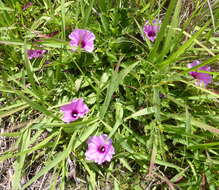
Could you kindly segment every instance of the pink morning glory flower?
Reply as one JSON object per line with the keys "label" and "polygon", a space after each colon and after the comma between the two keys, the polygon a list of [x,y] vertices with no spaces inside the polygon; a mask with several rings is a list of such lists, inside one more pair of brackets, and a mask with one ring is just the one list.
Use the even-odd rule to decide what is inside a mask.
{"label": "pink morning glory flower", "polygon": [[74,51],[79,47],[83,49],[88,52],[92,52],[94,48],[94,44],[95,36],[91,31],[82,29],[75,29],[69,36],[70,40],[71,38],[70,45],[71,47],[72,45],[72,50]]}
{"label": "pink morning glory flower", "polygon": [[36,58],[44,56],[42,55],[44,54],[48,51],[40,49],[38,50],[27,50],[28,58],[31,59]]}
{"label": "pink morning glory flower", "polygon": [[[205,88],[209,83],[213,82],[212,81],[212,77],[211,75],[207,73],[203,73],[195,71],[192,71],[188,73],[194,78],[197,79],[195,83],[198,86],[202,86],[203,84]],[[189,68],[191,68],[200,64],[200,61],[196,61],[198,60],[194,61],[186,66]],[[206,71],[210,72],[210,68],[211,70],[210,66],[204,66],[199,68],[196,70]]]}
{"label": "pink morning glory flower", "polygon": [[24,11],[33,5],[33,3],[31,2],[29,2],[23,6],[22,9]]}
{"label": "pink morning glory flower", "polygon": [[81,98],[77,99],[75,99],[69,104],[68,104],[61,106],[60,110],[64,113],[64,115],[62,119],[64,122],[69,123],[74,121],[80,118],[83,118],[85,114],[86,115],[89,111],[89,109],[87,105],[85,104],[83,99]]}
{"label": "pink morning glory flower", "polygon": [[98,164],[101,164],[105,162],[106,161],[111,161],[113,154],[115,154],[114,148],[112,144],[112,140],[108,138],[108,136],[104,134],[103,134],[99,136],[93,136],[89,138],[87,142],[88,146],[88,148],[85,154],[87,160],[89,160],[93,161]]}
{"label": "pink morning glory flower", "polygon": [[158,31],[159,33],[160,27],[160,23],[162,22],[155,20],[154,21],[153,19],[152,24],[151,26],[147,20],[146,22],[143,29],[145,34],[147,38],[153,42],[154,42],[155,38],[156,39]]}

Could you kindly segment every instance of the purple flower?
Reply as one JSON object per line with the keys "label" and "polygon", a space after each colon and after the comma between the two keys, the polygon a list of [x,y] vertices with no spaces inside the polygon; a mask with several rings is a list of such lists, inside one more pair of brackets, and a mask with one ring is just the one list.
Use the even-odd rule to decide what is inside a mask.
{"label": "purple flower", "polygon": [[42,55],[48,51],[44,50],[38,49],[40,50],[27,50],[28,58],[31,59],[40,57],[44,56]]}
{"label": "purple flower", "polygon": [[[194,78],[198,80],[194,83],[198,86],[202,86],[204,83],[204,87],[205,87],[210,83],[212,82],[212,76],[210,74],[206,73],[202,73],[194,71],[192,71],[188,73]],[[196,60],[197,61],[194,61],[186,66],[189,68],[191,68],[200,64],[200,62]],[[211,70],[210,66],[204,66],[199,68],[196,70],[206,71],[210,72],[210,68]]]}
{"label": "purple flower", "polygon": [[89,109],[82,98],[78,98],[80,99],[75,99],[69,104],[68,104],[61,106],[60,110],[64,113],[64,117],[62,119],[64,122],[69,123],[74,121],[80,118],[84,117],[84,115],[86,115],[89,111]]}
{"label": "purple flower", "polygon": [[88,148],[85,154],[87,160],[91,160],[98,164],[101,164],[106,161],[111,161],[113,153],[114,155],[115,153],[114,148],[112,144],[112,140],[107,138],[109,137],[108,136],[104,134],[103,135],[97,136],[93,136],[89,138],[87,142],[88,146]]}
{"label": "purple flower", "polygon": [[31,2],[29,2],[23,6],[22,9],[24,11],[28,8],[34,4]]}
{"label": "purple flower", "polygon": [[161,22],[156,20],[154,20],[153,19],[152,24],[151,26],[147,20],[144,26],[144,30],[143,28],[145,34],[147,38],[153,42],[154,42],[155,38],[156,39],[158,31],[159,33],[160,27],[161,26],[159,26]]}
{"label": "purple flower", "polygon": [[79,29],[75,29],[69,36],[70,40],[71,38],[70,45],[71,47],[72,45],[72,50],[75,51],[78,47],[82,48],[86,51],[88,52],[92,52],[94,48],[94,45],[95,35],[91,32],[87,30]]}

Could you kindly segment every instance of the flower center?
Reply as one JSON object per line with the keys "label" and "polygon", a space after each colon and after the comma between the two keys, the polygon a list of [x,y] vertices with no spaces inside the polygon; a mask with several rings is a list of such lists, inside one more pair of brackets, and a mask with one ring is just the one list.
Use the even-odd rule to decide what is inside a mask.
{"label": "flower center", "polygon": [[193,71],[191,72],[190,73],[193,78],[197,78],[198,73]]}
{"label": "flower center", "polygon": [[101,153],[104,153],[106,149],[105,148],[105,147],[101,145],[101,146],[98,147],[98,151]]}
{"label": "flower center", "polygon": [[153,37],[157,35],[156,34],[154,31],[149,31],[148,34],[149,37]]}
{"label": "flower center", "polygon": [[78,44],[78,46],[80,46],[82,48],[86,47],[84,46],[86,45],[84,40],[80,40]]}
{"label": "flower center", "polygon": [[74,110],[74,112],[73,110],[71,114],[73,118],[76,118],[78,116],[78,112]]}

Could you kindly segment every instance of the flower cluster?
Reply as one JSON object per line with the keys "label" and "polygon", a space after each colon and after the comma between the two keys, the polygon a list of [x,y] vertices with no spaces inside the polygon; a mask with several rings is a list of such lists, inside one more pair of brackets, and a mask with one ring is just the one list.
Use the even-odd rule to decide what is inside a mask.
{"label": "flower cluster", "polygon": [[[115,154],[114,148],[112,144],[112,140],[108,139],[108,135],[102,134],[104,135],[90,137],[88,141],[87,140],[88,148],[88,149],[85,154],[86,155],[86,159],[89,160],[96,162],[97,164],[101,164],[112,159],[112,155]],[[64,112],[64,116],[62,119],[64,122],[69,123],[74,121],[85,116],[89,111],[89,109],[82,98],[78,98],[80,99],[74,99],[71,103],[61,106],[60,111]]]}
{"label": "flower cluster", "polygon": [[[92,161],[98,164],[102,164],[107,161],[110,162],[115,152],[114,148],[112,144],[112,140],[105,134],[97,136],[91,136],[87,142],[88,148],[85,154],[87,160]],[[70,44],[72,51],[81,50],[91,53],[94,49],[94,45],[95,35],[91,31],[82,29],[76,29],[69,34]],[[89,111],[89,109],[82,98],[72,100],[70,104],[66,104],[60,107],[60,111],[63,112],[63,116],[62,120],[66,123],[70,123],[84,117]],[[212,77],[210,74],[202,72],[197,72],[200,71],[210,72],[210,66],[203,66],[199,68],[198,67],[197,71],[192,71],[188,73],[196,80],[195,84],[199,86],[203,86],[205,87],[212,82]],[[147,20],[143,28],[143,30],[145,35],[150,41],[154,42],[160,29],[161,22],[158,20],[153,20],[151,24]],[[30,59],[41,57],[46,53],[46,50],[28,50],[27,52],[29,60]],[[201,63],[198,61],[194,61],[188,64],[188,68],[192,68],[199,65]]]}

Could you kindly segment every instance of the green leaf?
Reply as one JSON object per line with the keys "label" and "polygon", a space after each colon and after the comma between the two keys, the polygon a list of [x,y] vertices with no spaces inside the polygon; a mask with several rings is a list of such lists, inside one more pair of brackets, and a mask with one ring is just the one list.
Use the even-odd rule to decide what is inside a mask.
{"label": "green leaf", "polygon": [[129,170],[130,172],[134,172],[133,171],[128,162],[125,158],[119,158],[119,160],[123,166]]}
{"label": "green leaf", "polygon": [[118,181],[115,177],[114,180],[114,190],[120,190]]}
{"label": "green leaf", "polygon": [[15,153],[11,153],[11,152],[2,156],[0,156],[0,161],[3,161],[9,158],[11,158],[24,155],[32,152],[42,148],[43,147],[53,138],[58,135],[58,132],[54,132],[54,133],[46,138],[35,146],[29,149],[19,152]]}
{"label": "green leaf", "polygon": [[77,138],[77,140],[74,145],[73,148],[73,150],[76,150],[87,138],[91,136],[91,134],[93,134],[96,130],[98,128],[99,124],[97,121],[96,123],[90,126],[88,126],[83,130],[81,135]]}
{"label": "green leaf", "polygon": [[23,110],[29,107],[29,105],[27,104],[25,104],[16,108],[14,108],[11,110],[0,112],[0,118],[3,118],[11,115],[15,113]]}
{"label": "green leaf", "polygon": [[131,72],[134,68],[136,66],[140,63],[138,62],[135,63],[129,66],[123,70],[119,73],[115,72],[115,71],[113,72],[111,80],[109,85],[107,89],[107,92],[105,100],[101,108],[100,113],[100,118],[102,118],[102,120],[105,115],[108,108],[113,94],[117,89],[119,86],[119,84],[121,84],[126,76],[127,76],[129,72]]}
{"label": "green leaf", "polygon": [[155,112],[155,108],[153,107],[150,107],[141,109],[140,110],[135,112],[129,116],[124,119],[125,121],[129,119],[134,118],[141,116],[147,115],[151,114]]}
{"label": "green leaf", "polygon": [[213,148],[214,146],[218,146],[215,148],[218,148],[219,142],[214,142],[210,143],[202,144],[192,145],[187,148],[198,149],[204,149]]}
{"label": "green leaf", "polygon": [[155,42],[154,46],[151,51],[148,58],[150,60],[155,61],[155,59],[157,56],[157,51],[161,42],[163,38],[166,33],[165,31],[169,22],[170,22],[170,20],[173,10],[174,12],[175,6],[177,1],[175,0],[171,0],[169,4],[169,6],[165,14],[164,21],[163,19],[162,24],[159,32]]}
{"label": "green leaf", "polygon": [[89,174],[88,179],[89,179],[89,183],[88,183],[92,190],[95,190],[97,185],[96,180],[96,176],[95,172],[92,171],[89,167],[87,163],[83,160],[81,160],[81,162],[88,173]]}
{"label": "green leaf", "polygon": [[167,167],[173,168],[177,170],[178,171],[182,171],[183,169],[174,164],[164,161],[163,161],[156,159],[155,162],[157,164]]}
{"label": "green leaf", "polygon": [[22,93],[21,91],[14,90],[14,92],[18,95],[27,103],[33,108],[43,113],[48,116],[53,117],[55,119],[59,120],[61,119],[56,116],[43,105],[41,105],[38,103],[33,101]]}
{"label": "green leaf", "polygon": [[71,138],[69,143],[67,149],[62,152],[60,152],[54,156],[54,159],[48,162],[46,166],[37,173],[36,174],[36,175],[27,182],[22,188],[23,190],[25,189],[39,178],[45,174],[49,172],[48,171],[55,167],[62,161],[66,158],[67,158],[70,153],[72,149],[73,142],[75,139],[76,133],[74,133]]}
{"label": "green leaf", "polygon": [[114,125],[112,130],[111,131],[109,135],[109,138],[111,138],[116,132],[119,127],[123,122],[123,111],[122,104],[118,103],[115,104],[116,110],[116,121],[115,125]]}
{"label": "green leaf", "polygon": [[84,25],[86,26],[88,22],[88,20],[90,17],[91,11],[93,7],[94,1],[95,0],[90,0],[89,3],[89,5],[86,11],[86,14],[84,18]]}
{"label": "green leaf", "polygon": [[180,0],[178,0],[176,6],[174,14],[169,28],[168,29],[167,36],[166,34],[164,45],[162,49],[162,51],[159,56],[157,62],[160,63],[162,59],[163,61],[164,56],[168,53],[174,44],[174,41],[176,37],[176,31],[175,31],[171,28],[177,28],[179,24],[180,14],[181,7],[182,1]]}
{"label": "green leaf", "polygon": [[[207,130],[213,133],[218,134],[219,134],[219,129],[218,129],[207,124],[197,120],[193,118],[191,118],[191,125],[195,126],[202,129]],[[165,116],[184,122],[186,121],[186,118],[178,115],[177,114],[173,114],[165,113]],[[185,113],[184,115],[186,115]]]}
{"label": "green leaf", "polygon": [[[20,182],[21,180],[24,163],[26,155],[27,154],[23,154],[18,157],[17,158],[14,164],[14,174],[12,178],[12,189],[15,190],[19,190],[21,186],[20,187]],[[27,129],[28,130],[25,130],[21,137],[20,142],[21,142],[20,145],[19,151],[21,152],[25,151],[28,147],[29,146],[29,142],[30,138],[31,130]]]}
{"label": "green leaf", "polygon": [[178,50],[171,54],[171,56],[161,63],[159,65],[160,67],[164,67],[177,60],[177,58],[181,55],[187,50],[191,47],[195,40],[196,39],[198,38],[207,27],[209,25],[209,21],[197,32],[187,41],[182,45],[180,46]]}

